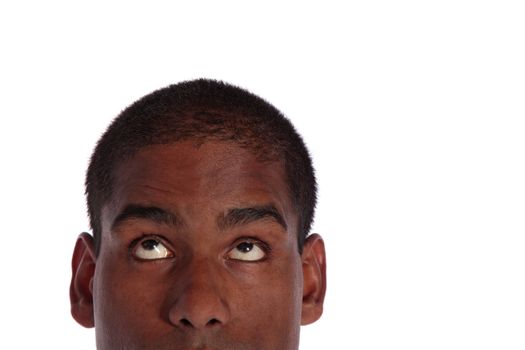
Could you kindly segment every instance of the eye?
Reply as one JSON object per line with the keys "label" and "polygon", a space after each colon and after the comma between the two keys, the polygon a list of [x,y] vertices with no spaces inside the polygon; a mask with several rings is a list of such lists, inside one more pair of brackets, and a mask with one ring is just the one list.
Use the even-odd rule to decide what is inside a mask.
{"label": "eye", "polygon": [[235,260],[245,261],[249,261],[253,262],[263,260],[266,256],[266,252],[260,247],[255,243],[248,241],[243,241],[238,244],[232,249],[227,254],[228,258]]}
{"label": "eye", "polygon": [[154,260],[170,258],[174,257],[174,253],[164,245],[160,239],[152,237],[148,237],[141,240],[136,243],[132,251],[133,256],[139,259],[144,260]]}

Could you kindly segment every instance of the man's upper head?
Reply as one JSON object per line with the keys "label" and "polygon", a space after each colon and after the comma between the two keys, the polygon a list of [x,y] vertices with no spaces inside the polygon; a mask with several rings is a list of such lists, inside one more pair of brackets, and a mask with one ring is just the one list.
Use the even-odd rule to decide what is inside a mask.
{"label": "man's upper head", "polygon": [[274,107],[247,91],[217,81],[197,80],[173,85],[150,94],[130,106],[115,119],[98,143],[91,160],[86,181],[88,207],[94,238],[84,233],[78,238],[73,257],[73,274],[70,292],[73,316],[82,325],[96,328],[98,349],[298,349],[299,325],[313,323],[321,316],[325,290],[325,257],[323,240],[316,234],[308,236],[315,206],[316,188],[312,164],[304,143],[289,121]]}
{"label": "man's upper head", "polygon": [[114,171],[120,162],[133,156],[138,150],[153,145],[168,144],[184,140],[192,140],[199,143],[211,140],[232,142],[250,151],[262,161],[283,161],[290,199],[296,208],[298,217],[298,241],[300,250],[311,227],[316,203],[316,182],[311,159],[302,139],[288,119],[276,108],[261,98],[245,90],[219,81],[201,79],[172,85],[149,94],[128,107],[113,121],[99,141],[91,159],[86,178],[86,191],[89,217],[95,240],[97,252],[100,247],[101,222],[100,218],[101,208],[111,198],[115,180]]}

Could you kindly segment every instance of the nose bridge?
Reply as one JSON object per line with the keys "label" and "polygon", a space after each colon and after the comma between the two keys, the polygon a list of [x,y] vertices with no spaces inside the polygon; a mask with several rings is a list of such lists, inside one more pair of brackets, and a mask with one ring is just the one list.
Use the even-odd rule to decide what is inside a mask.
{"label": "nose bridge", "polygon": [[223,294],[225,288],[221,288],[220,273],[217,268],[209,259],[203,258],[200,258],[191,260],[184,268],[184,272],[175,277],[178,285],[175,289],[175,297],[169,312],[169,316],[171,323],[179,327],[200,329],[225,324],[229,318],[229,309]]}
{"label": "nose bridge", "polygon": [[205,294],[214,291],[218,286],[217,279],[219,278],[217,269],[207,258],[204,257],[200,258],[195,258],[186,266],[185,277],[185,281],[183,289],[183,293],[189,293],[193,295],[196,295],[200,293]]}

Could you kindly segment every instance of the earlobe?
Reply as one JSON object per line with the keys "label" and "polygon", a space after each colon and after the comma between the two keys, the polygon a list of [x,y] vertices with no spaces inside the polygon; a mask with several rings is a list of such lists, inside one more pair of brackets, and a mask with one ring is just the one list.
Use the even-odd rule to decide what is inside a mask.
{"label": "earlobe", "polygon": [[71,312],[74,319],[83,326],[89,328],[94,327],[93,300],[92,286],[95,269],[96,259],[94,250],[93,237],[86,233],[82,233],[78,238],[75,246],[72,261],[72,278],[70,288],[70,292]]}
{"label": "earlobe", "polygon": [[326,256],[324,242],[320,235],[312,234],[306,240],[303,249],[302,258],[303,280],[303,296],[301,322],[303,326],[317,321],[321,316],[323,312],[323,306],[326,289]]}

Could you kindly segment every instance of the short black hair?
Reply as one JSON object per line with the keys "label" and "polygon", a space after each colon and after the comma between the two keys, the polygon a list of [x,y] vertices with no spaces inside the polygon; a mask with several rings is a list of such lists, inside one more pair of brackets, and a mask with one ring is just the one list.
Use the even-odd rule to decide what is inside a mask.
{"label": "short black hair", "polygon": [[311,158],[301,137],[287,118],[271,104],[259,97],[241,88],[220,81],[205,79],[198,79],[168,86],[143,97],[121,112],[113,121],[99,140],[91,157],[85,180],[88,213],[97,255],[100,248],[102,231],[101,222],[101,208],[112,197],[115,180],[113,171],[120,162],[131,157],[141,149],[154,145],[175,143],[184,140],[193,140],[203,142],[210,139],[233,142],[244,148],[248,149],[262,160],[283,160],[290,199],[297,212],[298,218],[298,244],[300,253],[305,240],[311,228],[316,202],[317,185]]}

